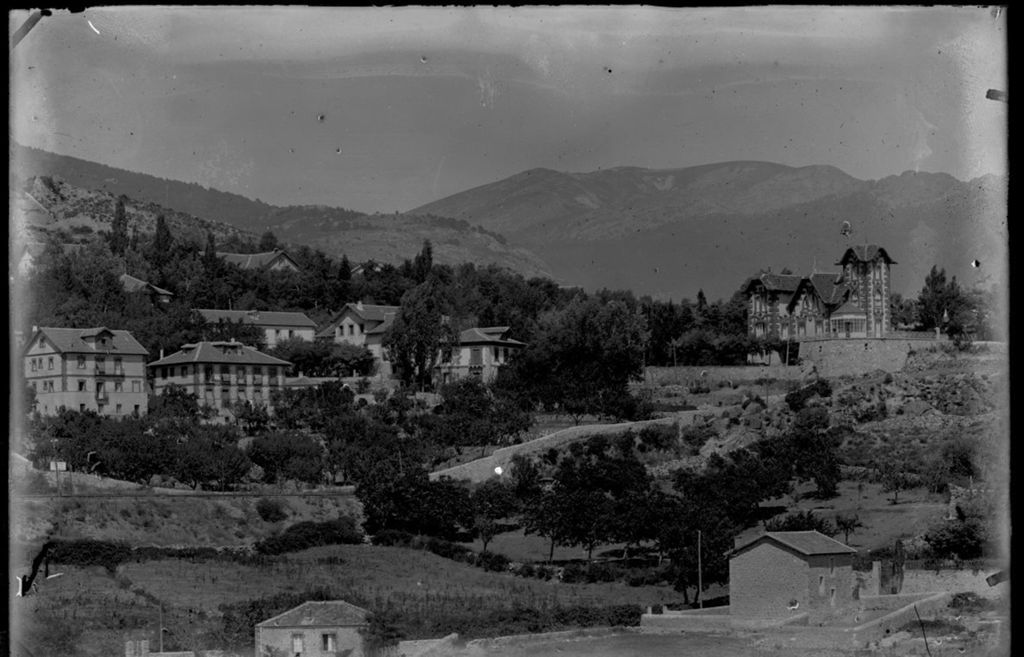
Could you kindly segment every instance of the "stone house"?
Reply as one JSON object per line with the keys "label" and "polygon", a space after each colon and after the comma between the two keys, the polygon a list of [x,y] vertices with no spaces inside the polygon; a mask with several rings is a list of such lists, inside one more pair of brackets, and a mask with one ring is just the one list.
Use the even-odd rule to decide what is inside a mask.
{"label": "stone house", "polygon": [[378,364],[378,374],[388,378],[392,372],[382,345],[384,333],[391,325],[399,310],[399,306],[367,304],[360,301],[355,303],[347,303],[341,311],[322,329],[315,335],[319,339],[329,340],[335,343],[366,347],[374,356]]}
{"label": "stone house", "polygon": [[853,560],[856,550],[816,531],[796,531],[792,532],[768,532],[737,544],[730,553],[729,576],[730,615],[736,619],[763,620],[788,618],[806,612],[817,618],[830,615],[854,602],[857,582],[853,572]]}
{"label": "stone house", "polygon": [[281,342],[289,339],[298,338],[310,342],[314,340],[316,324],[302,312],[287,312],[252,310],[197,309],[207,323],[215,324],[220,321],[253,325],[264,332],[266,348],[271,349]]}
{"label": "stone house", "polygon": [[808,276],[763,272],[747,280],[742,288],[748,299],[748,330],[750,335],[757,337],[775,336],[784,340],[799,340],[809,338],[883,338],[892,330],[891,303],[891,265],[896,264],[884,249],[876,245],[865,244],[848,248],[837,263],[842,271],[831,273],[814,272]]}
{"label": "stone house", "polygon": [[367,625],[368,611],[343,601],[309,601],[279,615],[258,623],[255,627],[256,657],[362,657],[365,653],[359,629]]}
{"label": "stone house", "polygon": [[154,393],[158,395],[171,385],[178,385],[198,398],[199,403],[216,410],[215,421],[227,421],[234,417],[232,409],[237,402],[249,403],[256,406],[265,406],[270,413],[273,409],[272,391],[284,387],[284,375],[292,363],[268,355],[237,342],[200,342],[185,345],[177,352],[153,362],[149,365]]}
{"label": "stone house", "polygon": [[510,327],[504,325],[498,327],[474,327],[461,331],[458,344],[451,354],[442,354],[435,369],[435,377],[438,383],[443,384],[466,377],[474,377],[486,382],[494,381],[499,368],[508,362],[512,355],[524,347],[525,343],[508,337]]}
{"label": "stone house", "polygon": [[43,415],[56,415],[61,407],[80,411],[91,410],[107,416],[142,415],[147,412],[147,400],[145,359],[149,352],[127,331],[102,327],[85,329],[36,327],[23,352],[25,382],[36,391],[36,410]]}

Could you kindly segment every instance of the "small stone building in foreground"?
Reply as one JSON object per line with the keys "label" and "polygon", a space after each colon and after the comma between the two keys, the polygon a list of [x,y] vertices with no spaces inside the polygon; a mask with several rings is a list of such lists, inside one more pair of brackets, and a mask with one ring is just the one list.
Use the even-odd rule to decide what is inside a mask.
{"label": "small stone building in foreground", "polygon": [[343,601],[309,601],[279,615],[258,623],[255,628],[256,657],[363,657],[365,653],[360,628],[368,624],[369,611]]}
{"label": "small stone building in foreground", "polygon": [[763,620],[788,618],[806,612],[814,619],[830,615],[855,601],[856,580],[853,571],[853,560],[856,550],[817,531],[796,531],[792,532],[768,532],[738,544],[730,554],[729,588],[731,616],[738,619]]}

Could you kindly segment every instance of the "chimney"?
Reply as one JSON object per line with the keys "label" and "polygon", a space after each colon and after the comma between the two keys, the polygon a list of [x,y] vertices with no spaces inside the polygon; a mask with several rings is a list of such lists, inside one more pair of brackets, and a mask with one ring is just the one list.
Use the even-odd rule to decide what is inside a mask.
{"label": "chimney", "polygon": [[161,348],[159,354],[160,359],[162,360],[164,357],[164,350],[165,349]]}
{"label": "chimney", "polygon": [[362,311],[364,309],[363,304],[361,300],[358,300],[356,304],[356,308],[358,311]]}

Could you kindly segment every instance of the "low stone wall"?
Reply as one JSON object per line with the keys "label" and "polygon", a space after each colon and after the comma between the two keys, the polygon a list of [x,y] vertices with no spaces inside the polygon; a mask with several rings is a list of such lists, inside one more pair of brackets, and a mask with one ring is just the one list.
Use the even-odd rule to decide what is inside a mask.
{"label": "low stone wall", "polygon": [[667,611],[661,614],[642,614],[641,619],[641,627],[644,632],[658,633],[693,632],[719,632],[724,633],[732,631],[732,618],[729,614],[729,607],[718,607],[702,610],[690,610],[682,612],[675,612]]}
{"label": "low stone wall", "polygon": [[440,639],[418,640],[402,641],[398,644],[395,657],[444,657],[452,654],[456,651],[454,645],[458,640],[458,633],[452,633]]}
{"label": "low stone wall", "polygon": [[658,385],[674,384],[683,385],[702,379],[713,389],[718,382],[749,383],[760,379],[793,380],[801,381],[806,375],[800,366],[770,365],[720,366],[646,367],[646,382]]}
{"label": "low stone wall", "polygon": [[984,598],[996,600],[1005,598],[1009,593],[1007,580],[995,586],[990,586],[985,579],[999,569],[987,571],[955,570],[913,570],[905,569],[901,593],[911,594],[935,591],[946,591],[951,593],[966,592],[972,592]]}
{"label": "low stone wall", "polygon": [[906,366],[909,352],[925,349],[933,344],[938,345],[944,342],[931,340],[888,338],[857,338],[855,339],[809,339],[801,342],[800,357],[804,368],[813,366],[821,377],[855,376],[879,370],[890,372],[899,372]]}

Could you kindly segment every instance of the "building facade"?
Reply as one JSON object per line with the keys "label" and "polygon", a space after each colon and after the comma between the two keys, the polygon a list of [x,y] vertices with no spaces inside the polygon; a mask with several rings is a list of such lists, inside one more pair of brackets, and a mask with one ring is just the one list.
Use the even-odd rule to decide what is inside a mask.
{"label": "building facade", "polygon": [[497,375],[499,368],[508,362],[513,355],[524,347],[525,343],[508,337],[509,329],[508,325],[498,327],[477,327],[466,329],[460,333],[458,345],[451,354],[442,354],[435,369],[437,382],[442,385],[464,377],[474,377],[486,382],[492,382]]}
{"label": "building facade", "polygon": [[148,411],[145,360],[148,352],[128,331],[108,329],[104,327],[85,329],[43,327],[35,329],[23,352],[25,380],[36,392],[36,410],[43,415],[56,415],[61,408],[80,411],[90,410],[108,416],[143,415]]}
{"label": "building facade", "polygon": [[362,657],[366,654],[360,629],[368,625],[368,611],[343,601],[309,601],[281,614],[261,622],[255,626],[255,644],[257,657]]}
{"label": "building facade", "polygon": [[391,368],[382,344],[384,335],[393,322],[400,308],[399,306],[365,304],[360,301],[355,303],[349,303],[317,334],[317,338],[329,340],[339,344],[346,344],[365,347],[373,354],[377,362],[378,374],[385,377],[391,377]]}
{"label": "building facade", "polygon": [[807,338],[882,338],[893,330],[890,306],[891,294],[891,265],[896,264],[883,248],[873,245],[858,245],[847,249],[836,264],[841,266],[840,272],[826,273],[815,272],[808,276],[763,272],[747,280],[742,288],[748,299],[748,332],[755,337],[776,337],[783,340],[799,340]]}
{"label": "building facade", "polygon": [[203,316],[207,323],[214,324],[219,322],[240,323],[254,326],[263,331],[266,348],[270,349],[276,346],[279,342],[296,338],[311,342],[314,340],[316,324],[302,312],[285,312],[250,310],[199,309],[198,312]]}
{"label": "building facade", "polygon": [[730,615],[742,619],[784,619],[806,612],[817,618],[827,616],[852,604],[856,597],[856,579],[853,573],[853,560],[856,550],[816,531],[797,531],[793,532],[769,532],[738,544],[730,554],[729,569]]}
{"label": "building facade", "polygon": [[280,389],[285,385],[284,377],[291,363],[268,355],[237,342],[201,342],[185,345],[177,352],[148,365],[154,393],[158,395],[171,385],[180,386],[198,398],[200,404],[213,409],[215,421],[228,421],[235,417],[233,410],[238,402],[265,407],[269,413],[273,411],[273,391]]}

